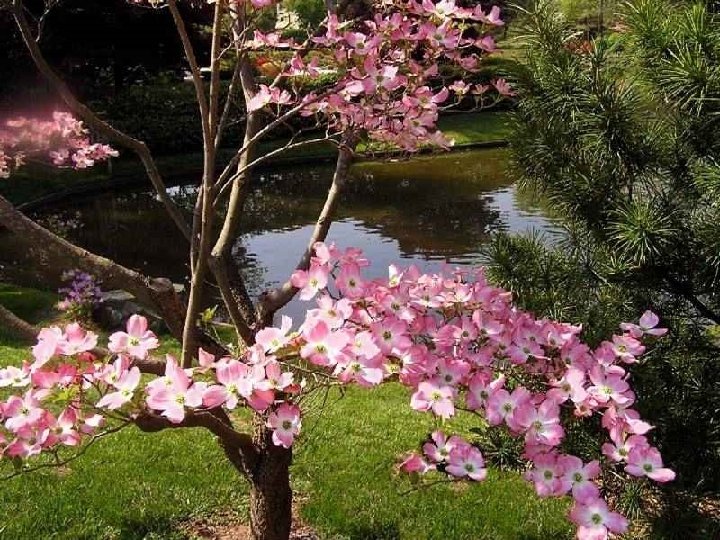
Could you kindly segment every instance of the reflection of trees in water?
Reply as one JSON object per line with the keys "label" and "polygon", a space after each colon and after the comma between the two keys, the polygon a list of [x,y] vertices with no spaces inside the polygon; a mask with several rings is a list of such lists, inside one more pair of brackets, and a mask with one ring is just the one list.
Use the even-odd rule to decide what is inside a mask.
{"label": "reflection of trees in water", "polygon": [[144,192],[116,193],[110,192],[102,195],[82,199],[73,203],[72,208],[80,214],[84,226],[69,233],[69,240],[91,251],[108,257],[124,265],[141,271],[150,275],[166,276],[176,282],[183,282],[187,272],[187,262],[188,248],[187,242],[166,214],[162,206],[154,197]]}
{"label": "reflection of trees in water", "polygon": [[[398,242],[402,255],[423,254],[430,256],[459,256],[476,250],[478,246],[486,241],[489,233],[503,228],[500,213],[491,207],[491,198],[481,194],[488,189],[482,182],[469,179],[459,182],[426,177],[414,180],[398,178],[387,179],[374,175],[355,175],[344,195],[338,213],[338,218],[359,221],[368,229]],[[315,169],[309,179],[307,171],[287,171],[280,175],[269,175],[255,180],[243,220],[243,232],[254,233],[291,228],[311,224],[323,202],[324,194],[330,181],[331,170]]]}
{"label": "reflection of trees in water", "polygon": [[268,271],[255,256],[249,255],[242,241],[242,237],[240,237],[233,246],[231,251],[231,255],[241,270],[247,289],[251,295],[258,295],[266,288]]}
{"label": "reflection of trees in water", "polygon": [[[443,156],[386,164],[361,164],[354,169],[354,177],[342,199],[338,218],[360,222],[364,227],[398,243],[402,255],[454,257],[475,253],[491,232],[503,228],[500,213],[492,207],[490,191],[509,184],[504,175],[504,154],[488,154],[476,152]],[[82,226],[67,233],[70,240],[92,251],[113,258],[122,264],[151,275],[162,275],[183,283],[187,275],[188,246],[152,193],[137,192],[113,192],[74,201],[60,210],[79,214]],[[242,235],[290,229],[312,224],[324,200],[334,167],[321,164],[314,166],[301,165],[276,171],[257,174],[253,180],[233,255],[245,270],[250,289],[258,291],[265,280],[266,270],[244,250]],[[169,190],[171,196],[188,215],[192,212],[197,194],[196,186],[177,186]]]}
{"label": "reflection of trees in water", "polygon": [[[72,206],[65,209],[81,222],[82,226],[65,232],[65,236],[71,241],[91,251],[113,259],[123,265],[153,276],[165,276],[177,283],[184,283],[188,275],[187,263],[189,246],[172,221],[168,219],[164,208],[153,195],[146,192],[117,193],[111,192],[102,195],[75,200]],[[263,269],[258,266],[257,261],[248,260],[244,250],[239,250],[234,255],[248,271],[248,284],[257,288],[261,285]],[[196,189],[189,187],[172,190],[173,198],[179,202],[184,211],[193,208]]]}

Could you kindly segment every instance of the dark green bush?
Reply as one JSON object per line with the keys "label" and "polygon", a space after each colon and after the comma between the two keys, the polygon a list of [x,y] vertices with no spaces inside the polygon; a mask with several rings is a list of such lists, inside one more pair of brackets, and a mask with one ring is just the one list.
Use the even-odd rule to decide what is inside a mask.
{"label": "dark green bush", "polygon": [[537,313],[584,324],[587,339],[595,343],[610,336],[622,321],[636,318],[646,309],[654,309],[670,329],[669,337],[659,340],[645,361],[631,369],[639,411],[657,427],[652,434],[669,465],[678,471],[678,479],[666,489],[688,488],[720,492],[720,350],[716,337],[720,322],[720,134],[716,120],[720,112],[720,20],[700,5],[678,5],[660,0],[632,0],[623,9],[627,31],[578,49],[573,28],[547,1],[526,16],[525,38],[527,58],[513,76],[520,95],[511,142],[514,167],[524,185],[543,193],[568,231],[565,240],[554,247],[538,238],[497,236],[489,248],[493,278],[516,293],[519,304]]}

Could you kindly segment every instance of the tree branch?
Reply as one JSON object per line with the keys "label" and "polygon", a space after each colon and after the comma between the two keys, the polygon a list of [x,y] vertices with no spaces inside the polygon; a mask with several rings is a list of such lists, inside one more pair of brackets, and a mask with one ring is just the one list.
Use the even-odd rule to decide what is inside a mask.
{"label": "tree branch", "polygon": [[691,286],[686,283],[683,283],[672,276],[668,275],[667,278],[671,290],[689,302],[697,311],[700,315],[712,321],[716,324],[720,324],[720,315],[699,299],[694,293]]}
{"label": "tree branch", "polygon": [[181,336],[184,309],[171,281],[165,278],[151,278],[79,247],[57,236],[28,218],[14,207],[9,201],[0,196],[0,222],[2,226],[15,235],[25,244],[30,255],[36,253],[34,269],[49,275],[55,276],[64,269],[73,266],[88,272],[102,280],[105,285],[130,292],[141,302],[155,309],[166,323],[171,333],[176,337]]}
{"label": "tree branch", "polygon": [[167,418],[156,415],[148,411],[144,412],[134,419],[134,423],[144,432],[156,432],[168,429],[202,427],[208,430],[218,437],[219,442],[228,458],[239,471],[250,479],[259,459],[259,454],[250,435],[236,431],[232,426],[231,420],[222,409],[215,409],[208,411],[188,411],[183,421],[177,424],[170,422]]}
{"label": "tree branch", "polygon": [[[307,270],[309,266],[314,244],[325,240],[328,233],[343,190],[346,184],[357,141],[354,134],[346,134],[339,152],[332,183],[329,189],[324,206],[319,216],[309,243],[296,267],[299,270]],[[274,314],[292,300],[299,290],[288,280],[281,286],[273,290],[264,292],[261,296],[257,309],[256,320],[256,326],[260,328],[271,325]]]}
{"label": "tree branch", "polygon": [[12,336],[25,342],[34,343],[36,340],[38,332],[37,328],[18,317],[8,309],[1,305],[0,306],[0,326]]}
{"label": "tree branch", "polygon": [[178,9],[176,0],[168,0],[168,7],[172,16],[177,32],[182,44],[186,59],[190,68],[191,76],[196,95],[196,100],[199,106],[203,137],[205,144],[210,140],[210,127],[208,121],[208,102],[205,93],[204,85],[193,47],[183,19]]}

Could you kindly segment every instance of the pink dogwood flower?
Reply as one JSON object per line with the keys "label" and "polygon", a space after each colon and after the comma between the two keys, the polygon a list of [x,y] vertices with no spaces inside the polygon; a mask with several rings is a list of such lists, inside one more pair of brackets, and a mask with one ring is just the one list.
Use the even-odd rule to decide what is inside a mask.
{"label": "pink dogwood flower", "polygon": [[300,433],[301,425],[300,410],[298,406],[290,403],[283,403],[269,415],[266,426],[273,430],[272,438],[275,445],[290,449],[296,436]]}
{"label": "pink dogwood flower", "polygon": [[625,471],[634,476],[646,476],[655,481],[663,483],[674,480],[676,475],[671,469],[664,467],[660,453],[656,448],[650,447],[638,447],[630,451],[625,468]]}
{"label": "pink dogwood flower", "polygon": [[32,347],[32,353],[35,360],[30,369],[36,369],[42,366],[55,356],[61,353],[62,348],[63,334],[62,330],[55,326],[48,328],[44,328],[39,332],[37,344]]}
{"label": "pink dogwood flower", "polygon": [[421,456],[416,453],[411,453],[400,463],[399,468],[403,471],[409,473],[417,473],[424,474],[431,470],[435,470],[435,465],[429,463]]}
{"label": "pink dogwood flower", "polygon": [[621,323],[620,328],[629,333],[634,338],[638,339],[647,334],[658,337],[665,335],[669,329],[665,328],[656,328],[659,323],[659,318],[656,314],[649,310],[644,312],[639,321],[639,326],[631,323]]}
{"label": "pink dogwood flower", "polygon": [[467,402],[467,407],[473,411],[482,407],[486,407],[491,397],[494,393],[503,388],[506,378],[502,375],[494,379],[492,378],[492,374],[488,372],[477,372],[471,379],[468,385]]}
{"label": "pink dogwood flower", "polygon": [[84,330],[78,323],[72,323],[66,327],[63,337],[59,344],[61,354],[68,356],[73,356],[83,352],[89,351],[93,349],[97,346],[98,340],[97,334]]}
{"label": "pink dogwood flower", "polygon": [[111,352],[118,354],[127,354],[134,358],[145,359],[148,355],[149,351],[158,347],[159,343],[154,333],[148,329],[148,323],[146,318],[138,315],[133,315],[127,320],[126,332],[117,332],[111,335],[108,348]]}
{"label": "pink dogwood flower", "polygon": [[454,402],[454,392],[452,388],[448,386],[442,386],[429,382],[423,382],[419,384],[417,391],[411,396],[411,407],[416,410],[421,411],[432,410],[435,414],[444,418],[449,418],[453,416],[455,412]]}
{"label": "pink dogwood flower", "polygon": [[604,500],[599,498],[581,502],[577,501],[571,510],[569,519],[579,526],[577,534],[578,540],[608,540],[608,533],[620,534],[624,534],[628,527],[628,522],[623,516],[615,512],[609,510],[607,504]]}
{"label": "pink dogwood flower", "polygon": [[527,401],[521,404],[517,409],[514,415],[515,422],[525,430],[526,437],[526,441],[531,444],[540,444],[550,446],[558,446],[564,435],[564,431],[560,424],[560,408],[558,404],[552,400],[544,400],[537,409],[531,402]]}
{"label": "pink dogwood flower", "polygon": [[459,444],[463,442],[459,437],[455,436],[448,437],[441,431],[436,431],[431,434],[431,441],[426,442],[422,448],[424,454],[431,460],[436,463],[441,463],[447,461],[452,450]]}
{"label": "pink dogwood flower", "polygon": [[595,460],[585,464],[579,457],[568,455],[558,456],[558,463],[562,470],[562,492],[572,491],[574,499],[581,502],[588,501],[598,498],[600,494],[599,489],[592,480],[596,478],[600,475],[601,471],[599,462]]}
{"label": "pink dogwood flower", "polygon": [[146,400],[148,407],[158,411],[172,423],[181,423],[185,417],[185,407],[196,408],[202,406],[203,395],[206,388],[204,383],[193,383],[184,369],[180,368],[172,357],[168,357],[166,364],[165,379],[166,383],[147,387],[148,394]]}
{"label": "pink dogwood flower", "polygon": [[314,258],[308,271],[300,270],[295,271],[291,277],[291,281],[292,285],[300,290],[299,298],[302,300],[310,300],[321,290],[327,287],[329,274],[330,270],[326,264],[319,264]]}
{"label": "pink dogwood flower", "polygon": [[263,329],[256,333],[256,343],[262,346],[266,352],[272,353],[283,347],[289,342],[290,338],[288,334],[292,326],[292,319],[286,316],[282,316],[282,321],[281,328],[269,327]]}
{"label": "pink dogwood flower", "polygon": [[[254,410],[263,411],[274,401],[274,392],[266,379],[266,369],[261,365],[249,365],[234,359],[219,365],[216,369],[216,376],[220,385],[213,385],[204,389],[202,398],[203,404],[207,407],[212,408],[223,405],[229,409],[235,409],[243,398]],[[282,384],[282,374],[277,384]]]}
{"label": "pink dogwood flower", "polygon": [[7,366],[6,368],[0,369],[0,388],[7,387],[22,388],[27,386],[31,383],[30,372],[27,366],[23,366],[21,369],[14,366]]}
{"label": "pink dogwood flower", "polygon": [[482,454],[477,448],[466,443],[461,445],[456,445],[450,452],[448,462],[446,469],[448,473],[458,478],[467,477],[475,481],[481,481],[485,479],[487,475],[487,471]]}
{"label": "pink dogwood flower", "polygon": [[517,409],[527,403],[531,398],[530,393],[524,388],[520,387],[513,390],[512,394],[504,389],[500,389],[490,396],[487,408],[487,418],[490,425],[498,425],[505,421],[510,428],[518,431],[520,428],[514,416]]}
{"label": "pink dogwood flower", "polygon": [[121,367],[122,361],[117,359],[116,364],[116,376],[112,384],[116,391],[105,394],[95,405],[99,408],[107,408],[111,410],[117,409],[130,402],[139,383],[141,378],[141,374],[139,368],[135,366],[128,370]]}
{"label": "pink dogwood flower", "polygon": [[592,398],[600,403],[606,403],[613,401],[618,404],[622,405],[630,403],[630,398],[628,394],[629,389],[629,385],[625,379],[619,374],[608,372],[599,366],[597,366],[588,374],[592,385],[587,388],[588,393]]}
{"label": "pink dogwood flower", "polygon": [[553,497],[558,496],[566,492],[563,488],[563,484],[562,479],[563,471],[562,467],[558,461],[558,457],[553,453],[546,453],[534,457],[533,462],[534,467],[525,473],[525,479],[533,483],[537,494],[541,497]]}
{"label": "pink dogwood flower", "polygon": [[305,328],[302,333],[306,340],[306,344],[301,349],[300,353],[302,358],[308,359],[313,363],[321,366],[334,365],[343,358],[343,350],[350,340],[350,336],[345,331],[340,331],[332,332],[324,321],[318,321],[310,328]]}

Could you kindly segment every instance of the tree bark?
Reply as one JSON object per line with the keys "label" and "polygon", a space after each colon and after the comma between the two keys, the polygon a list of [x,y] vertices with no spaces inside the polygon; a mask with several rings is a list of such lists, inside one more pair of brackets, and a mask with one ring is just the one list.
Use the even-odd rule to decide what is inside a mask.
{"label": "tree bark", "polygon": [[7,332],[13,337],[29,343],[34,343],[37,337],[38,331],[35,327],[18,317],[4,306],[0,305],[0,327]]}
{"label": "tree bark", "polygon": [[286,540],[290,537],[292,518],[292,490],[290,484],[289,469],[292,459],[292,450],[275,445],[272,440],[272,432],[266,428],[262,416],[255,414],[253,438],[259,457],[250,480],[251,487],[250,494],[250,520],[252,535],[255,540]]}

